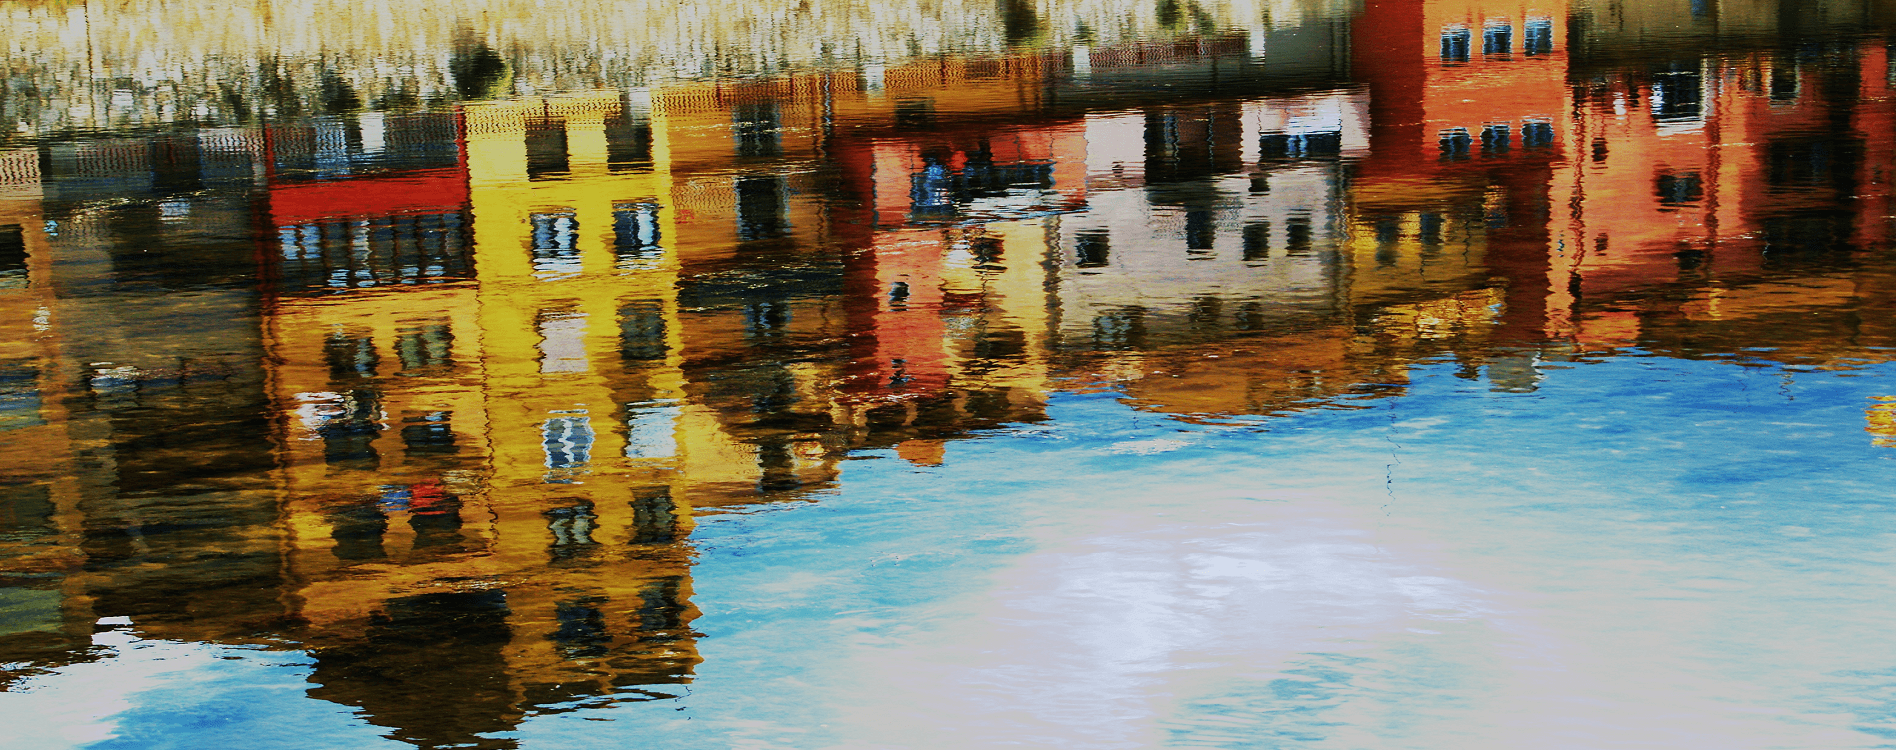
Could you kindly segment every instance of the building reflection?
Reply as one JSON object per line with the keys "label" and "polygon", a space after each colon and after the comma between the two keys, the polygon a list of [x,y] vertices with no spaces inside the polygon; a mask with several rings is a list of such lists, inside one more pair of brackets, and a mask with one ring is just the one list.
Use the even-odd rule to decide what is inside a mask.
{"label": "building reflection", "polygon": [[[33,670],[88,657],[92,622],[126,615],[148,636],[304,648],[315,656],[310,695],[348,706],[415,746],[510,746],[497,738],[534,713],[679,695],[699,662],[689,538],[696,518],[774,503],[820,502],[850,455],[881,449],[921,466],[950,461],[953,440],[1044,418],[1052,392],[1112,387],[1140,407],[1192,419],[1254,418],[1404,392],[1412,366],[1446,360],[1496,391],[1533,391],[1544,363],[1629,349],[1829,368],[1888,359],[1888,166],[1895,157],[1889,52],[1878,42],[1787,47],[1812,25],[1861,23],[1841,6],[1783,27],[1780,15],[1716,2],[1638,18],[1586,6],[1373,1],[1348,23],[1333,14],[1235,33],[956,55],[780,75],[506,98],[404,112],[362,104],[263,124],[52,140],[0,153],[0,472],[4,471],[0,652]],[[1889,403],[1865,404],[1869,441],[1892,444]],[[1631,41],[1675,34],[1663,55]]]}

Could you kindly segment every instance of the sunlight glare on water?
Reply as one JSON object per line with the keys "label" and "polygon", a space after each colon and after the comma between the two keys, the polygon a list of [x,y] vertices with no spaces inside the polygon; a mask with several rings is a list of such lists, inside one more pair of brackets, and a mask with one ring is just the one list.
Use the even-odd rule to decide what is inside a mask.
{"label": "sunlight glare on water", "polygon": [[1887,3],[1073,0],[714,2],[147,2],[10,5],[0,134],[0,711],[10,743],[29,748],[1220,748],[1881,748],[1896,740],[1889,489],[1896,476],[1896,191],[1896,70]]}

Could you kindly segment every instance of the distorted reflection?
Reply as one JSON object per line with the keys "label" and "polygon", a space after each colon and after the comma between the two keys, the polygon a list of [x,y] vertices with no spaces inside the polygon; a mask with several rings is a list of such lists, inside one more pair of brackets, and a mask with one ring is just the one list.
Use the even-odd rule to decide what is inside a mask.
{"label": "distorted reflection", "polygon": [[[1104,3],[941,3],[889,16],[878,3],[735,5],[557,2],[558,14],[497,0],[412,12],[373,6],[405,35],[329,27],[343,7],[319,1],[290,19],[269,6],[134,3],[13,7],[0,20],[19,48],[0,107],[8,122],[0,165],[0,691],[53,683],[86,662],[130,661],[135,640],[306,652],[307,697],[347,707],[384,737],[417,747],[517,747],[529,719],[631,702],[684,700],[705,666],[699,647],[746,627],[700,614],[694,564],[735,550],[698,545],[703,519],[741,518],[768,539],[769,508],[821,507],[848,492],[846,461],[890,458],[922,474],[954,467],[958,449],[1058,416],[1074,394],[1114,393],[1138,416],[1273,429],[1312,414],[1412,401],[1544,395],[1555,373],[1624,356],[1724,363],[1778,379],[1746,388],[1790,394],[1803,373],[1881,375],[1895,348],[1896,68],[1883,3],[1486,3],[1469,0],[1160,2],[1131,13]],[[1896,448],[1896,399],[1885,385],[1846,403],[1848,448]],[[1115,456],[1178,451],[1166,438],[1113,444]],[[101,618],[129,618],[136,636],[94,639]],[[154,47],[146,28],[171,28],[203,44]],[[1439,365],[1473,390],[1415,384]],[[676,21],[694,7],[721,20],[705,28]]]}

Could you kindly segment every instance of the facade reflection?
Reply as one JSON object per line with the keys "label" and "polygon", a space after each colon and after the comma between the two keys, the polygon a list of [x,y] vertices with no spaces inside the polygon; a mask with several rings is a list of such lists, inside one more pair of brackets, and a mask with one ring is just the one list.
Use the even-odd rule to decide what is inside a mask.
{"label": "facade reflection", "polygon": [[[293,93],[335,100],[320,114],[31,142],[0,154],[0,472],[5,473],[1,647],[16,676],[83,658],[97,618],[128,616],[150,637],[266,644],[314,653],[311,695],[348,706],[416,746],[509,746],[496,738],[536,712],[677,695],[699,661],[689,539],[694,518],[777,502],[819,502],[854,452],[885,449],[920,466],[945,462],[950,441],[1044,418],[1050,392],[1113,387],[1144,408],[1195,419],[1249,418],[1402,393],[1411,365],[1448,358],[1496,391],[1531,391],[1547,362],[1635,349],[1833,368],[1888,359],[1892,61],[1883,38],[1809,46],[1799,34],[1878,19],[1876,4],[1793,14],[1774,4],[1693,3],[1668,16],[1582,6],[1373,0],[1353,19],[1337,8],[1238,33],[1085,40],[786,73],[398,108],[317,80]],[[1866,404],[1867,440],[1894,445],[1890,403]]]}

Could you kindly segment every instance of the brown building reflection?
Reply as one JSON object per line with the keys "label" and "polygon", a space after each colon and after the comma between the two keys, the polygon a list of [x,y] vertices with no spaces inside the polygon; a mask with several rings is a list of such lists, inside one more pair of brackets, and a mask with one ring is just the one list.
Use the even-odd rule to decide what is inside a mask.
{"label": "brown building reflection", "polygon": [[[0,154],[0,467],[5,476],[1,654],[41,668],[84,657],[97,618],[129,616],[145,636],[305,649],[315,656],[310,695],[350,707],[415,746],[509,746],[497,738],[534,713],[679,695],[699,662],[689,538],[696,519],[770,503],[820,502],[850,455],[876,448],[923,466],[951,460],[953,440],[1043,418],[1053,392],[1113,387],[1139,407],[1195,419],[1252,418],[1404,391],[1412,365],[1446,359],[1497,391],[1534,390],[1542,362],[1634,348],[1839,368],[1888,358],[1891,60],[1881,41],[1799,45],[1800,31],[1727,3],[1641,21],[1590,6],[1372,1],[1357,18],[1189,39],[919,60],[867,68],[487,101],[417,112],[352,111],[261,126],[40,144]],[[1660,28],[1684,29],[1664,55],[1620,49]],[[1888,403],[1865,404],[1869,440],[1890,441]]]}

